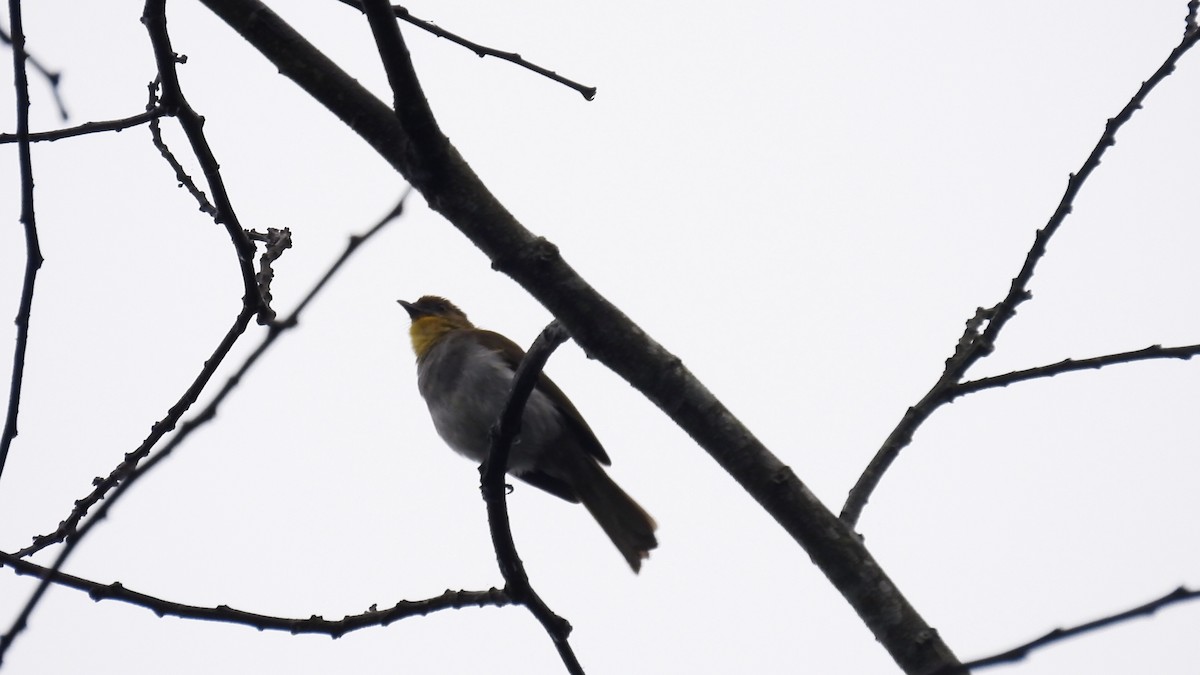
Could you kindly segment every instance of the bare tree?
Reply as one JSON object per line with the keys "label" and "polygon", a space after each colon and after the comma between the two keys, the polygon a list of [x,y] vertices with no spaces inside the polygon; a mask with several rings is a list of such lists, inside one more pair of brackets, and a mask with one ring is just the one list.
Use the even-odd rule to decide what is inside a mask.
{"label": "bare tree", "polygon": [[[1078,627],[1061,630],[1017,648],[996,645],[998,654],[966,663],[918,611],[920,597],[908,598],[855,529],[869,500],[920,427],[947,403],[983,391],[1072,372],[1148,360],[1186,360],[1200,353],[1200,344],[1132,346],[1127,350],[1036,365],[991,376],[976,376],[973,369],[1000,347],[1001,334],[1031,296],[1030,283],[1051,242],[1071,213],[1077,198],[1117,137],[1200,38],[1195,19],[1198,2],[1188,2],[1184,35],[1109,121],[1090,152],[1071,176],[1059,204],[1039,231],[1004,296],[974,311],[928,392],[904,413],[835,514],[778,455],[772,452],[674,355],[597,290],[564,260],[555,244],[527,229],[481,180],[446,135],[430,107],[401,30],[402,24],[446,38],[480,55],[503,59],[593,99],[597,91],[510,52],[481,45],[379,0],[341,1],[360,11],[369,27],[393,97],[385,104],[268,7],[257,0],[202,0],[203,5],[273,66],[361,138],[437,212],[490,258],[492,268],[509,276],[554,315],[555,322],[531,353],[529,374],[537,374],[555,344],[568,337],[643,394],[711,456],[807,554],[904,673],[948,675],[1016,659],[1045,644],[1196,597],[1200,592],[1183,587],[1149,603]],[[535,593],[536,574],[526,575],[509,531],[502,471],[485,472],[483,485],[504,587],[454,591],[334,620],[291,618],[223,606],[200,607],[64,573],[63,567],[76,548],[128,492],[211,420],[262,354],[297,323],[311,300],[361,245],[404,212],[405,200],[355,239],[296,307],[279,319],[274,308],[275,265],[292,245],[290,229],[248,227],[227,187],[218,151],[208,141],[203,113],[192,108],[177,70],[186,59],[176,52],[165,0],[147,0],[143,16],[156,71],[144,112],[34,134],[29,128],[30,68],[58,91],[58,77],[28,55],[37,46],[25,43],[19,0],[10,1],[10,20],[18,125],[0,141],[18,149],[21,181],[7,192],[18,196],[27,245],[7,415],[0,450],[0,472],[19,447],[17,434],[27,351],[38,339],[31,330],[40,266],[33,147],[53,141],[73,143],[92,136],[148,126],[156,152],[168,163],[177,182],[228,237],[239,276],[242,304],[202,367],[141,444],[75,502],[56,529],[36,536],[29,547],[0,553],[2,565],[40,579],[0,640],[0,660],[18,641],[48,589],[55,585],[86,591],[93,599],[116,599],[166,615],[286,631],[340,635],[454,607],[522,605],[532,611],[554,643],[568,672],[585,670],[570,644],[571,625]],[[510,424],[497,427],[492,468],[502,467],[522,399],[515,394]],[[257,347],[247,353],[241,345],[255,319],[265,331]],[[218,388],[220,368],[232,369]],[[183,137],[163,138],[167,126]],[[42,564],[31,562],[37,554],[50,555]]]}

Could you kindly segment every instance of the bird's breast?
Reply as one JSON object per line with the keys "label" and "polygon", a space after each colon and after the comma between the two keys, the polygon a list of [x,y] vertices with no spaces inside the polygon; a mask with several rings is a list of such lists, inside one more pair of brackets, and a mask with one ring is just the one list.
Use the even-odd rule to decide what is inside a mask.
{"label": "bird's breast", "polygon": [[[479,463],[485,458],[488,450],[490,428],[497,422],[508,397],[515,371],[501,354],[471,339],[469,335],[448,335],[431,348],[418,365],[418,389],[427,403],[436,430],[451,448]],[[526,405],[520,434],[510,453],[509,471],[518,474],[530,469],[544,450],[563,433],[563,424],[558,411],[547,396],[535,389]]]}

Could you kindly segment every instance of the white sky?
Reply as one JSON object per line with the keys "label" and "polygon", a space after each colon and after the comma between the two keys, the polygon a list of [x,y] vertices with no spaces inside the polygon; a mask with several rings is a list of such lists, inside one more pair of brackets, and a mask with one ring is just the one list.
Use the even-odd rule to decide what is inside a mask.
{"label": "white sky", "polygon": [[[551,239],[582,275],[677,355],[835,511],[889,430],[934,381],[973,309],[998,302],[1033,239],[1105,125],[1181,39],[1186,1],[960,3],[574,3],[522,0],[504,3],[412,2],[412,13],[600,88],[595,102],[521,69],[405,28],[423,84],[444,130],[488,185],[528,228]],[[215,420],[129,493],[77,551],[67,571],[173,600],[286,616],[334,618],[454,589],[499,585],[474,467],[444,448],[417,394],[405,313],[393,301],[435,292],[456,300],[476,322],[528,344],[551,317],[418,198],[407,216],[372,241],[233,395]],[[868,506],[859,531],[902,591],[963,659],[987,655],[1049,631],[1143,603],[1181,584],[1200,585],[1198,362],[1133,364],[976,394],[943,409],[921,429]],[[142,438],[190,382],[238,311],[241,290],[228,237],[196,209],[140,129],[35,146],[37,213],[43,249],[19,435],[0,483],[0,548],[12,552],[53,527]],[[660,522],[660,547],[636,578],[585,512],[519,484],[510,501],[518,547],[543,598],[576,627],[571,641],[588,673],[893,673],[896,667],[801,549],[700,449],[624,382],[568,344],[549,365],[614,458],[613,476]],[[1031,284],[1033,294],[973,376],[1148,346],[1199,342],[1196,212],[1200,55],[1193,52],[1146,102],[1086,187]],[[195,2],[169,2],[169,20],[187,97],[201,114],[240,218],[248,228],[291,227],[297,245],[277,264],[276,307],[286,313],[346,243],[392,206],[404,184],[372,151]],[[523,609],[449,611],[332,639],[154,617],[148,610],[53,589],[4,663],[9,673],[390,673],[563,672],[551,643]],[[139,113],[154,69],[137,2],[25,2],[29,49],[58,69],[73,123]],[[1190,604],[1050,649],[1003,673],[1192,673],[1200,659],[1200,606]],[[331,0],[292,0],[275,8],[366,85],[390,101],[363,17]],[[23,259],[14,145],[0,146],[0,316],[15,316]],[[0,621],[6,627],[33,583],[0,573]],[[34,129],[58,127],[45,84],[34,77]],[[254,327],[222,372],[227,375],[263,332]],[[11,94],[4,94],[0,127],[14,129]],[[182,136],[167,123],[174,150],[186,154]],[[0,364],[7,382],[10,338]]]}

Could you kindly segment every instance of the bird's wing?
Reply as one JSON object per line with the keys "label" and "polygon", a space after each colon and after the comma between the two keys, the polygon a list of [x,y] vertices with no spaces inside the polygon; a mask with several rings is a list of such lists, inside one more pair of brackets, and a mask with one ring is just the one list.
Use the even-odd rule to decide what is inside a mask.
{"label": "bird's wing", "polygon": [[[570,435],[579,441],[580,446],[590,455],[606,466],[611,464],[611,460],[595,435],[581,415],[564,393],[544,373],[540,373],[536,388],[551,401],[562,414],[571,430],[576,432]],[[515,371],[526,353],[518,345],[502,335],[489,331],[481,331],[482,344],[497,351]]]}

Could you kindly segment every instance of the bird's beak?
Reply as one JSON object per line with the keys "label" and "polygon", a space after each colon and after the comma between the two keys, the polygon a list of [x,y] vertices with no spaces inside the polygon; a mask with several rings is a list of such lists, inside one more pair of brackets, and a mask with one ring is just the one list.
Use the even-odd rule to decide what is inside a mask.
{"label": "bird's beak", "polygon": [[404,300],[396,300],[406,311],[410,317],[410,319],[414,320],[423,314],[415,305]]}

